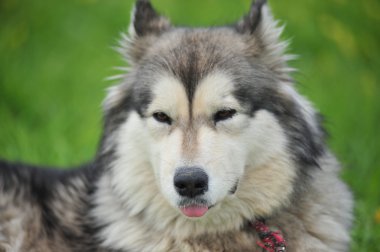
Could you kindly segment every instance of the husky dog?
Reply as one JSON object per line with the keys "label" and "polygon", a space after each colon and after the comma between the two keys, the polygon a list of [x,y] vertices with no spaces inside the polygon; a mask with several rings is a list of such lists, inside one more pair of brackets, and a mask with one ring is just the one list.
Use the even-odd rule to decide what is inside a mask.
{"label": "husky dog", "polygon": [[346,185],[338,178],[339,164],[325,144],[325,133],[321,125],[321,117],[307,100],[296,91],[287,64],[291,57],[285,54],[287,44],[279,40],[282,29],[273,18],[264,0],[254,1],[248,14],[233,26],[206,28],[191,28],[175,27],[164,17],[157,14],[148,0],[141,0],[136,3],[128,36],[124,37],[120,51],[132,66],[119,85],[111,88],[104,104],[104,131],[97,154],[92,162],[81,167],[65,171],[0,162],[0,251],[58,252],[145,251],[264,251],[336,251],[348,251],[350,239],[349,235],[352,218],[352,197]]}

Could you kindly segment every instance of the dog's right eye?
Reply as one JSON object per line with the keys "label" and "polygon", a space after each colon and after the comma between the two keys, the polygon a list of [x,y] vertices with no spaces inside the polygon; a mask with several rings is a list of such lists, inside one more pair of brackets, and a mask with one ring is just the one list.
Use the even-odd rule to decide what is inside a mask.
{"label": "dog's right eye", "polygon": [[172,119],[166,114],[162,112],[157,112],[153,114],[153,118],[157,121],[161,123],[166,123],[170,125],[171,125],[172,121]]}

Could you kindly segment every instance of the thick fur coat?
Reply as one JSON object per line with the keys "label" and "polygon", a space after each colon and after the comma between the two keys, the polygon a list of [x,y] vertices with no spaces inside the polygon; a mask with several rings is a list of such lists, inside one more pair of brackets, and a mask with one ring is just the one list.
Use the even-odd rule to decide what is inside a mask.
{"label": "thick fur coat", "polygon": [[129,32],[121,41],[120,51],[132,67],[122,78],[120,85],[110,88],[104,103],[104,129],[98,152],[91,163],[66,171],[0,162],[0,251],[58,252],[81,251],[101,252],[109,251],[138,252],[147,251],[263,251],[257,244],[259,238],[251,224],[257,219],[265,219],[268,226],[280,229],[287,242],[287,251],[295,252],[316,251],[348,251],[350,239],[349,235],[352,218],[352,199],[348,187],[338,178],[340,166],[325,144],[325,133],[321,124],[321,117],[307,100],[296,91],[290,74],[293,70],[286,65],[293,57],[285,54],[287,44],[279,39],[282,29],[273,18],[264,0],[254,2],[248,14],[233,26],[206,28],[177,28],[153,9],[149,1],[141,0],[136,3]]}

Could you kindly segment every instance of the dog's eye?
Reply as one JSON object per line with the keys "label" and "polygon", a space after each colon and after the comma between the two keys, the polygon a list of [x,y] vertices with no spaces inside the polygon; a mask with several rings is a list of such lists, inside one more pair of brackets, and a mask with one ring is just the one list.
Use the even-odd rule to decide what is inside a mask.
{"label": "dog's eye", "polygon": [[154,119],[158,121],[159,122],[163,123],[167,123],[167,124],[171,125],[172,121],[172,119],[166,114],[162,112],[157,112],[153,114]]}
{"label": "dog's eye", "polygon": [[221,110],[216,113],[215,112],[214,118],[214,122],[216,123],[220,121],[226,120],[231,118],[236,114],[236,110],[232,109],[224,109],[226,110]]}

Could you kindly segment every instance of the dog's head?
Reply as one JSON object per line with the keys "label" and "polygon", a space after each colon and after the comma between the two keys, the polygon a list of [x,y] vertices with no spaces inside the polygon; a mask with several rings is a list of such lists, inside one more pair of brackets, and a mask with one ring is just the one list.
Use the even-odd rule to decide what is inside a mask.
{"label": "dog's head", "polygon": [[[125,77],[122,84],[111,89],[105,103],[106,117],[105,136],[102,149],[104,153],[111,150],[118,161],[114,172],[117,190],[123,197],[136,198],[135,203],[144,198],[154,201],[156,195],[148,196],[145,190],[158,188],[172,208],[188,217],[213,216],[223,211],[223,218],[234,218],[234,212],[247,219],[259,215],[264,216],[287,204],[293,192],[296,181],[310,167],[315,166],[318,155],[322,153],[321,133],[312,108],[307,101],[294,90],[286,62],[291,58],[284,54],[286,43],[278,41],[282,30],[273,19],[264,0],[257,0],[252,6],[249,13],[233,26],[206,28],[174,28],[167,19],[157,14],[148,1],[138,1],[134,9],[129,37],[124,38],[121,51],[131,64],[131,69]],[[140,212],[145,207],[141,204]]]}

